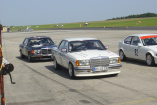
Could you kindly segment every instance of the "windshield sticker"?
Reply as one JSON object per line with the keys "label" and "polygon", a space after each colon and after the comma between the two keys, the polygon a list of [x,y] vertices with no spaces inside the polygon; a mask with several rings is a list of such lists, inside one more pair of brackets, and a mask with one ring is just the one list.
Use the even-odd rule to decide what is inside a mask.
{"label": "windshield sticker", "polygon": [[157,35],[152,35],[154,36],[142,36],[141,39],[145,39],[150,38],[157,37]]}

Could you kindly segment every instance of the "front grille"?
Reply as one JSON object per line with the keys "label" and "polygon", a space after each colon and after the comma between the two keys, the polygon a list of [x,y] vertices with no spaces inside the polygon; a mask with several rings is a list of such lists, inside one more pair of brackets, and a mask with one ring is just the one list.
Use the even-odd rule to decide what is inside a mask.
{"label": "front grille", "polygon": [[51,54],[51,49],[42,49],[41,52],[42,50],[42,54]]}
{"label": "front grille", "polygon": [[48,54],[51,54],[52,53],[51,49],[48,49]]}
{"label": "front grille", "polygon": [[94,57],[96,58],[91,58],[90,61],[90,65],[91,67],[104,66],[109,66],[109,57]]}

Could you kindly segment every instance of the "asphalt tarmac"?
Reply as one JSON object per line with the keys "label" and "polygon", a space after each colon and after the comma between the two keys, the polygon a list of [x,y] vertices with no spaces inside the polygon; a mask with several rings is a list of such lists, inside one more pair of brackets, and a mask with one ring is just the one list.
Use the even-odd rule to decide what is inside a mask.
{"label": "asphalt tarmac", "polygon": [[60,40],[64,38],[75,37],[95,37],[101,40],[104,45],[109,45],[109,50],[114,52],[118,54],[118,42],[127,36],[131,34],[142,33],[153,33],[157,34],[157,30],[118,30],[114,29],[110,30],[50,30],[27,32],[20,32],[2,33],[3,51],[4,56],[9,62],[13,64],[15,68],[12,73],[13,80],[17,84],[11,84],[9,75],[4,76],[5,94],[6,105],[156,105],[157,103],[157,65],[151,67],[147,66],[145,62],[138,61],[129,59],[130,60],[121,63],[122,65],[121,72],[117,77],[109,76],[87,77],[71,80],[68,75],[68,70],[62,68],[59,70],[55,70],[53,66],[53,61],[45,60],[47,61],[40,61],[28,62],[27,58],[23,59],[20,59],[19,44],[22,43],[25,37],[38,36],[50,36],[58,44]]}

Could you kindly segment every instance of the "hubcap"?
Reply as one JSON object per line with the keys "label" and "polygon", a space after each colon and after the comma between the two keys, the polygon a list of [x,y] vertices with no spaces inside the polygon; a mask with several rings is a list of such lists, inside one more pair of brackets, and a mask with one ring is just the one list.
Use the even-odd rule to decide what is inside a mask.
{"label": "hubcap", "polygon": [[72,67],[70,63],[69,68],[69,75],[71,78],[72,74]]}
{"label": "hubcap", "polygon": [[147,61],[146,59],[148,65],[151,65],[152,61],[152,58],[149,54],[147,57]]}
{"label": "hubcap", "polygon": [[56,60],[54,58],[54,66],[56,69]]}
{"label": "hubcap", "polygon": [[30,56],[28,56],[28,60],[30,61]]}
{"label": "hubcap", "polygon": [[22,59],[22,54],[20,50],[20,56]]}
{"label": "hubcap", "polygon": [[123,59],[124,57],[124,55],[122,51],[120,51],[120,58]]}

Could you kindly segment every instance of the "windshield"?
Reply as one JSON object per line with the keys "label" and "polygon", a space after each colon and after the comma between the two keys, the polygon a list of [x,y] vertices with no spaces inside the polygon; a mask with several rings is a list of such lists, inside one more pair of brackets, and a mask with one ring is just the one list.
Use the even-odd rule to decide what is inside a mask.
{"label": "windshield", "polygon": [[152,38],[148,38],[142,39],[142,41],[144,46],[157,45],[157,37],[150,37]]}
{"label": "windshield", "polygon": [[106,50],[103,44],[98,40],[88,40],[86,41],[73,41],[69,43],[69,52],[72,52],[86,50]]}
{"label": "windshield", "polygon": [[40,38],[36,39],[30,39],[28,44],[29,46],[42,45],[53,45],[55,43],[49,38]]}

